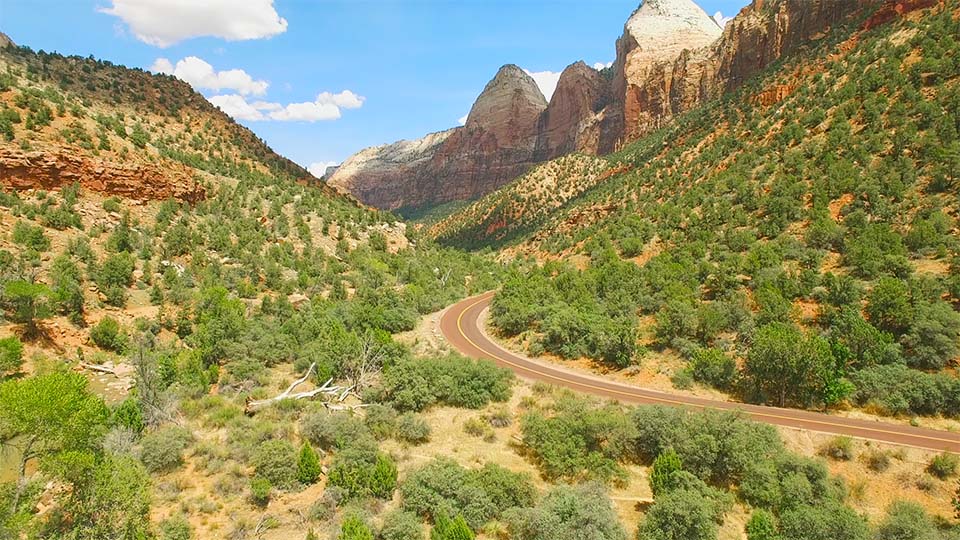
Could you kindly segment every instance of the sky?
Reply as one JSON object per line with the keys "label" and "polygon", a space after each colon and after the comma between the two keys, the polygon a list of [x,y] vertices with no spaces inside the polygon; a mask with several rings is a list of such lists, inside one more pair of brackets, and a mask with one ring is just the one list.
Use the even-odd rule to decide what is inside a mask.
{"label": "sky", "polygon": [[[362,148],[421,136],[455,126],[462,122],[480,91],[502,65],[513,62],[531,73],[547,96],[564,67],[581,59],[591,65],[607,64],[615,58],[615,43],[638,0],[41,0],[0,0],[0,29],[19,45],[70,55],[92,56],[128,66],[177,75],[266,141],[275,150],[320,175],[326,165],[340,162]],[[709,15],[734,16],[749,0],[696,0]]]}

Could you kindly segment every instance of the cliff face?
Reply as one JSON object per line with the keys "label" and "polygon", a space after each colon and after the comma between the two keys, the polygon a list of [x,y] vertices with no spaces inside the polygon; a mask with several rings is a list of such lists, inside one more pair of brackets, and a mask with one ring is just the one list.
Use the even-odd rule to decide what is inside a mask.
{"label": "cliff face", "polygon": [[534,164],[538,118],[548,105],[532,78],[517,66],[508,65],[501,68],[475,102],[464,126],[411,141],[405,141],[364,150],[345,161],[327,181],[330,185],[353,194],[363,202],[383,209],[413,208],[478,197],[496,189],[529,169]]}
{"label": "cliff face", "polygon": [[0,184],[15,190],[34,189],[52,190],[76,183],[91,191],[120,196],[134,200],[161,200],[172,198],[195,203],[205,197],[205,190],[193,177],[192,171],[188,167],[177,164],[168,164],[164,167],[143,163],[122,163],[83,157],[69,150],[24,152],[14,147],[0,147]]}
{"label": "cliff face", "polygon": [[[365,150],[350,158],[330,179],[331,185],[350,192],[368,204],[384,208],[428,206],[453,200],[474,198],[488,193],[530,169],[530,165],[573,152],[605,154],[661,126],[673,117],[737,87],[767,66],[826,34],[831,26],[856,14],[873,12],[879,4],[924,4],[935,0],[754,0],[722,29],[693,0],[645,0],[626,22],[622,35],[617,41],[612,77],[605,77],[580,61],[565,68],[549,104],[545,104],[533,81],[515,66],[504,66],[473,105],[465,127],[449,130],[442,141],[419,141],[397,144],[418,149],[407,154],[395,151],[396,144]],[[898,13],[907,8],[895,7],[890,10]]]}

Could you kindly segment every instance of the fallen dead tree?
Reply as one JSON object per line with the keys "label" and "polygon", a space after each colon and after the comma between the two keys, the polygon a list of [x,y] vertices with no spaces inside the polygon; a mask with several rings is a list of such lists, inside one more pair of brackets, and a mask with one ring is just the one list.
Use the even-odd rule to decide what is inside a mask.
{"label": "fallen dead tree", "polygon": [[[303,377],[296,380],[284,391],[273,397],[261,400],[255,400],[247,399],[245,407],[245,413],[249,415],[254,413],[258,410],[277,402],[287,399],[309,399],[321,395],[328,396],[336,402],[342,402],[353,390],[355,386],[348,386],[332,385],[333,379],[332,377],[320,386],[314,389],[300,392],[293,392],[297,387],[307,381],[314,372],[316,367],[316,363],[312,363]],[[348,406],[341,406],[345,408]]]}
{"label": "fallen dead tree", "polygon": [[104,365],[92,364],[84,362],[80,362],[79,367],[83,369],[114,375],[117,375],[116,370],[113,368]]}

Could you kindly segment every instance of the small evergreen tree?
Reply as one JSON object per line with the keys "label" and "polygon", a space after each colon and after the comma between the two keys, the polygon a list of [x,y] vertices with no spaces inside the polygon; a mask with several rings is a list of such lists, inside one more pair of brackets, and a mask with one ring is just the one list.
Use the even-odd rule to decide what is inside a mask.
{"label": "small evergreen tree", "polygon": [[308,442],[304,442],[300,450],[297,467],[297,479],[304,484],[312,484],[316,482],[321,473],[321,469],[318,455]]}
{"label": "small evergreen tree", "polygon": [[474,540],[475,536],[473,532],[468,525],[462,515],[457,515],[456,519],[450,519],[444,514],[439,514],[430,535],[430,540]]}
{"label": "small evergreen tree", "polygon": [[653,463],[649,480],[651,489],[654,495],[657,496],[668,491],[673,487],[672,478],[674,472],[682,470],[682,463],[680,458],[672,448],[669,448],[657,456]]}
{"label": "small evergreen tree", "polygon": [[357,516],[349,516],[344,521],[341,527],[341,530],[336,540],[373,540],[373,534],[369,527]]}
{"label": "small evergreen tree", "polygon": [[777,540],[779,537],[777,533],[775,518],[768,510],[758,509],[751,516],[745,527],[748,540]]}

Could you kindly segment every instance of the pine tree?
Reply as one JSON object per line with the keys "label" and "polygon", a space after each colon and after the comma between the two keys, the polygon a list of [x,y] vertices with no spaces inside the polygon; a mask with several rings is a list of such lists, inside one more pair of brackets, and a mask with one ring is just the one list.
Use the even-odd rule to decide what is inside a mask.
{"label": "pine tree", "polygon": [[316,452],[308,442],[304,442],[299,453],[297,468],[297,479],[304,484],[311,484],[316,482],[321,473],[319,458]]}
{"label": "pine tree", "polygon": [[672,448],[669,448],[657,456],[652,465],[649,481],[652,492],[656,496],[662,493],[669,491],[672,486],[672,477],[673,473],[682,469],[682,463],[678,455]]}
{"label": "pine tree", "polygon": [[446,515],[442,514],[438,516],[430,535],[430,540],[474,540],[475,536],[473,532],[468,525],[462,515],[458,515],[455,519],[450,520]]}
{"label": "pine tree", "polygon": [[373,540],[373,535],[369,527],[357,516],[349,516],[344,521],[341,527],[341,530],[336,540]]}

